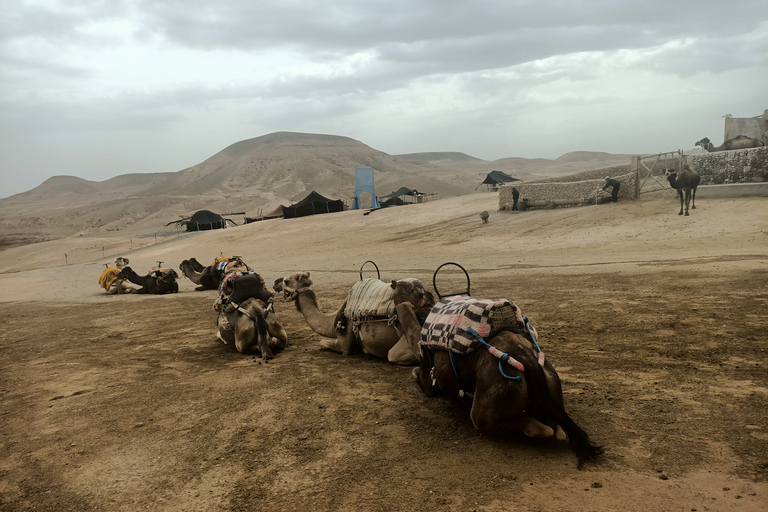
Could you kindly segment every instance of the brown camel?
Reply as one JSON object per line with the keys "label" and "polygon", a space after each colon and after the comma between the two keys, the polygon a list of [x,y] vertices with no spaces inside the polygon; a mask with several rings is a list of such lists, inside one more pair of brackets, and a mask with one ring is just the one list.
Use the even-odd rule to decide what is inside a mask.
{"label": "brown camel", "polygon": [[[692,201],[691,209],[696,209],[695,202],[696,191],[701,179],[700,175],[686,164],[683,169],[678,174],[675,170],[668,169],[664,172],[672,188],[676,189],[681,203],[681,207],[679,215],[689,216],[689,205]],[[685,210],[682,208],[685,204]]]}
{"label": "brown camel", "polygon": [[210,266],[206,267],[202,265],[194,258],[189,258],[191,259],[182,261],[179,267],[183,275],[195,284],[198,285],[194,290],[199,291],[214,289],[218,289],[219,286],[220,276],[218,278],[212,274],[212,267]]}
{"label": "brown camel", "polygon": [[159,295],[171,293],[177,293],[179,288],[176,281],[178,274],[172,269],[159,269],[143,276],[137,274],[129,266],[123,268],[120,272],[120,277],[140,286],[141,288],[132,292],[138,294],[152,294]]}
{"label": "brown camel", "polygon": [[[316,294],[312,287],[309,272],[300,272],[275,282],[275,291],[282,291],[286,299],[295,301],[297,310],[302,314],[312,330],[328,339],[320,341],[321,348],[347,355],[359,352],[387,359],[390,363],[402,365],[418,364],[418,355],[413,344],[404,336],[396,318],[387,318],[367,319],[356,324],[344,314],[349,298],[335,312],[325,313],[320,310]],[[424,290],[423,303],[416,304],[417,314],[426,315],[434,303],[431,293]]]}
{"label": "brown camel", "polygon": [[264,361],[274,357],[274,351],[280,351],[284,349],[287,343],[287,334],[273,310],[263,301],[253,298],[248,298],[241,303],[229,302],[220,317],[217,338],[226,344],[233,343],[240,353],[247,353],[256,348]]}
{"label": "brown camel", "polygon": [[[583,461],[596,459],[604,450],[590,441],[589,436],[566,414],[560,379],[551,363],[538,357],[534,331],[525,329],[526,323],[513,330],[502,330],[484,340],[498,353],[492,356],[492,351],[481,346],[465,354],[450,353],[450,348],[443,350],[430,349],[421,342],[422,327],[410,302],[415,292],[409,282],[392,283],[395,290],[393,298],[397,308],[399,321],[411,343],[419,345],[421,353],[420,365],[413,369],[413,377],[424,393],[430,397],[441,393],[446,397],[456,399],[470,408],[470,418],[477,429],[488,434],[505,434],[521,432],[530,437],[568,439],[571,448],[578,457],[578,467],[582,468]],[[510,360],[498,357],[502,353],[511,358],[515,365]],[[429,329],[429,319],[424,327]]]}
{"label": "brown camel", "polygon": [[715,152],[733,150],[745,149],[761,147],[765,145],[763,142],[758,139],[753,138],[742,135],[736,137],[725,141],[721,146],[715,147],[707,137],[706,137],[695,143],[696,146],[699,146],[709,152]]}

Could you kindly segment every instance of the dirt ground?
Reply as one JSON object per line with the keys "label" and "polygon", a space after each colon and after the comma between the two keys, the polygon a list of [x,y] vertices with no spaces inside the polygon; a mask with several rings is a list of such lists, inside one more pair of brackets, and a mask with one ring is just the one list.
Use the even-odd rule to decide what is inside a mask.
{"label": "dirt ground", "polygon": [[[426,398],[411,380],[411,370],[363,355],[347,356],[318,350],[318,339],[291,303],[277,303],[277,312],[288,332],[289,346],[267,365],[214,339],[213,291],[197,292],[183,279],[180,293],[169,296],[106,296],[96,283],[104,261],[98,258],[61,267],[43,256],[64,251],[61,241],[3,251],[0,272],[0,510],[90,511],[341,510],[370,511],[764,511],[768,505],[768,199],[701,201],[689,219],[677,217],[674,201],[667,198],[594,207],[509,213],[494,211],[488,194],[388,212],[331,214],[318,219],[268,222],[184,238],[129,254],[136,267],[195,256],[202,260],[233,251],[253,263],[269,282],[292,271],[310,270],[323,309],[338,308],[367,258],[376,261],[384,278],[419,277],[432,289],[432,271],[445,261],[458,261],[470,272],[472,296],[514,299],[537,328],[542,346],[563,381],[567,412],[607,451],[599,461],[576,470],[576,460],[565,444],[516,436],[493,438],[475,432],[465,408],[444,398]],[[462,276],[451,269],[438,282],[441,294],[461,289]],[[490,223],[481,225],[477,211],[492,210]]]}

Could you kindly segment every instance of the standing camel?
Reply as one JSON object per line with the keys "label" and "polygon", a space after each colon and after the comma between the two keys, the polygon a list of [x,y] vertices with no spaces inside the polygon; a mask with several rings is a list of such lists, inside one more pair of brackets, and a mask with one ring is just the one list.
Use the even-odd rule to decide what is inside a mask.
{"label": "standing camel", "polygon": [[[692,203],[691,209],[696,209],[695,202],[696,191],[701,179],[700,175],[686,164],[683,170],[679,172],[667,169],[665,174],[672,188],[676,189],[681,203],[681,207],[679,215],[689,216],[689,203]],[[685,203],[685,211],[683,208],[683,203]]]}

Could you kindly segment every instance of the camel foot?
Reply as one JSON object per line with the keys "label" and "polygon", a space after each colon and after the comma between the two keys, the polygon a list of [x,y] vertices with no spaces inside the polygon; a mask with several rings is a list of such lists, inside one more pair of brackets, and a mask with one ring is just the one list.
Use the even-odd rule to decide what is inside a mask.
{"label": "camel foot", "polygon": [[687,216],[689,216],[689,212],[687,210],[684,215]]}
{"label": "camel foot", "polygon": [[677,214],[679,215],[683,215],[683,212],[682,211]]}
{"label": "camel foot", "polygon": [[414,367],[412,370],[412,378],[417,382],[419,382],[421,370],[420,367]]}
{"label": "camel foot", "polygon": [[692,209],[696,209],[695,205],[694,205],[690,208]]}
{"label": "camel foot", "polygon": [[566,434],[560,425],[557,425],[556,429],[555,430],[555,438],[559,441],[564,441],[568,438]]}

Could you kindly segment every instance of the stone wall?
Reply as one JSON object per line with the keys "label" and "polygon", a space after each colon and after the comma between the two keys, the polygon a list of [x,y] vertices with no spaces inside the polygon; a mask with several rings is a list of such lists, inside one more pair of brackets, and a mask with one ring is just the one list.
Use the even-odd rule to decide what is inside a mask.
{"label": "stone wall", "polygon": [[688,157],[689,163],[701,176],[701,185],[714,185],[736,183],[755,183],[768,181],[768,147],[708,153]]}
{"label": "stone wall", "polygon": [[[570,182],[544,182],[516,184],[508,184],[499,188],[499,210],[511,209],[513,201],[512,196],[512,187],[515,186],[520,192],[519,200],[556,202],[560,205],[565,204],[579,204],[584,203],[586,199],[604,196],[609,197],[611,189],[600,192],[605,183],[604,177],[608,174],[603,174],[601,178]],[[620,182],[619,199],[630,199],[635,197],[635,172],[611,176]]]}

